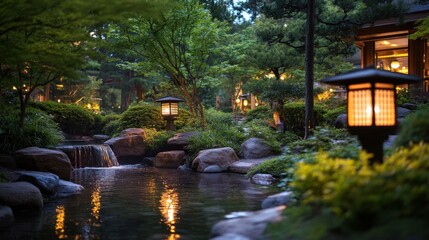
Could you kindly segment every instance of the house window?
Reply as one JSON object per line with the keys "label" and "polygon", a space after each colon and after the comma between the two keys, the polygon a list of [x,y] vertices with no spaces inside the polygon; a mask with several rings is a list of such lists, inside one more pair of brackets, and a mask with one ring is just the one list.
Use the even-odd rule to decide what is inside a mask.
{"label": "house window", "polygon": [[377,69],[379,69],[407,74],[408,74],[408,39],[405,37],[403,38],[388,39],[377,41],[375,41],[376,61],[376,65]]}

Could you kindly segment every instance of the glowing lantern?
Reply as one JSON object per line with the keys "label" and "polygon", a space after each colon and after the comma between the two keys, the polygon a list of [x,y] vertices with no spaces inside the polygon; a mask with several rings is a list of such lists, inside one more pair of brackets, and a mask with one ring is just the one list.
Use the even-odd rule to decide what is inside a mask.
{"label": "glowing lantern", "polygon": [[388,135],[395,133],[397,124],[396,119],[396,85],[415,83],[423,79],[413,76],[381,70],[370,68],[367,69],[357,70],[324,79],[321,82],[328,84],[346,86],[347,91],[348,125],[349,132],[358,136],[363,148],[368,152],[373,154],[371,163],[383,161],[383,142],[387,139]]}
{"label": "glowing lantern", "polygon": [[156,102],[160,102],[161,104],[161,114],[167,122],[167,130],[173,130],[175,129],[174,124],[174,118],[179,115],[179,102],[183,102],[184,100],[182,99],[168,96],[168,97],[161,98],[156,100]]}
{"label": "glowing lantern", "polygon": [[400,64],[401,63],[397,60],[393,60],[391,63],[391,68],[395,70],[399,68]]}

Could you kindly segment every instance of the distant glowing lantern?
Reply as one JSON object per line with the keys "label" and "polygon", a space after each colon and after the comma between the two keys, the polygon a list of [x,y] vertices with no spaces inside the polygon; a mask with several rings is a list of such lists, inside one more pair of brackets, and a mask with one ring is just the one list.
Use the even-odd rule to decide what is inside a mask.
{"label": "distant glowing lantern", "polygon": [[175,129],[174,124],[174,118],[179,115],[179,102],[183,102],[185,100],[169,96],[167,97],[161,98],[156,100],[156,102],[160,102],[161,104],[161,114],[167,122],[167,130],[173,130]]}
{"label": "distant glowing lantern", "polygon": [[383,142],[387,139],[388,135],[396,133],[396,85],[415,83],[423,79],[413,76],[370,68],[357,70],[324,79],[321,82],[334,85],[343,85],[347,87],[348,126],[349,132],[358,136],[363,148],[368,152],[373,154],[371,163],[383,161]]}
{"label": "distant glowing lantern", "polygon": [[395,61],[394,59],[391,63],[391,68],[395,70],[399,68],[400,66],[400,62],[399,61],[395,59]]}

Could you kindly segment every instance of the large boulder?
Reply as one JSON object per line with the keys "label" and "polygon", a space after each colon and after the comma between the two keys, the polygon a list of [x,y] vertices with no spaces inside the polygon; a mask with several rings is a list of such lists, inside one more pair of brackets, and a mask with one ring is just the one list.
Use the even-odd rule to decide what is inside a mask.
{"label": "large boulder", "polygon": [[334,122],[334,126],[337,128],[343,129],[341,128],[347,128],[348,125],[347,120],[347,114],[340,114],[336,119]]}
{"label": "large boulder", "polygon": [[184,159],[185,153],[184,151],[169,151],[165,152],[161,152],[156,155],[153,164],[154,167],[163,168],[174,168],[176,169],[184,163]]}
{"label": "large boulder", "polygon": [[177,133],[172,137],[168,139],[167,144],[171,147],[182,148],[182,150],[185,146],[189,145],[189,141],[191,137],[198,136],[199,134],[199,132],[193,131],[191,132]]}
{"label": "large boulder", "polygon": [[245,159],[254,159],[267,157],[273,154],[270,147],[263,139],[257,138],[251,138],[242,143],[241,146],[240,151]]}
{"label": "large boulder", "polygon": [[84,187],[78,184],[73,183],[68,181],[60,180],[58,185],[56,188],[56,193],[55,197],[66,197],[82,193],[84,191]]}
{"label": "large boulder", "polygon": [[272,223],[280,221],[282,218],[282,213],[286,206],[278,206],[280,207],[271,208],[258,211],[251,214],[247,216],[240,218],[224,220],[217,223],[212,227],[211,232],[212,236],[216,237],[223,236],[228,234],[236,236],[242,236],[246,237],[250,239],[265,239],[263,235],[265,229],[268,223]]}
{"label": "large boulder", "polygon": [[129,128],[131,129],[126,129],[121,132],[120,136],[110,139],[104,143],[109,145],[115,154],[118,159],[121,159],[129,157],[143,157],[146,151],[145,138],[145,134],[144,129],[138,128]]}
{"label": "large boulder", "polygon": [[71,176],[72,166],[69,159],[65,153],[61,151],[41,148],[35,147],[30,147],[15,151],[14,155],[17,167],[17,168],[22,169],[36,171],[48,172],[52,173],[56,175],[62,179],[69,180]]}
{"label": "large boulder", "polygon": [[201,150],[193,161],[192,164],[192,168],[199,172],[217,172],[226,171],[233,162],[238,161],[238,157],[232,148],[228,147],[218,148],[213,149]]}
{"label": "large boulder", "polygon": [[288,206],[289,205],[294,201],[293,197],[293,193],[289,191],[285,191],[277,194],[272,195],[263,200],[261,207],[264,209],[271,208],[284,205]]}
{"label": "large boulder", "polygon": [[14,216],[11,208],[7,206],[0,205],[0,229],[11,226],[13,224],[14,220]]}
{"label": "large boulder", "polygon": [[45,172],[27,171],[18,171],[16,172],[19,176],[17,180],[17,181],[21,181],[28,182],[39,188],[42,194],[48,195],[52,195],[55,193],[57,185],[59,184],[59,178],[57,175],[50,173]]}
{"label": "large boulder", "polygon": [[42,195],[40,191],[37,187],[30,183],[26,182],[13,182],[11,183],[0,183],[0,204],[5,205],[11,207],[15,211],[28,211],[41,210],[43,207],[43,199]]}

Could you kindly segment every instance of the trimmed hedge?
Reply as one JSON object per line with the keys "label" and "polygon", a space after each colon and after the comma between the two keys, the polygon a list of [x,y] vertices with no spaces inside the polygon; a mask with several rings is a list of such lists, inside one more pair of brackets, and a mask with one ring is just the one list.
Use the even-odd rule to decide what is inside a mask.
{"label": "trimmed hedge", "polygon": [[95,126],[96,124],[95,115],[84,108],[78,105],[53,102],[33,102],[29,104],[35,108],[39,109],[54,117],[55,122],[57,122],[62,131],[65,133],[73,135],[90,135],[94,133],[97,127]]}
{"label": "trimmed hedge", "polygon": [[[285,130],[291,130],[297,132],[301,132],[304,130],[305,122],[305,102],[293,102],[291,103],[284,104],[285,120],[285,125],[284,123]],[[320,125],[323,121],[323,116],[327,111],[325,107],[321,105],[314,105],[314,121],[316,126]]]}
{"label": "trimmed hedge", "polygon": [[116,131],[119,132],[128,128],[153,128],[159,130],[165,129],[166,124],[161,114],[160,108],[151,104],[144,103],[140,103],[129,108],[124,112],[122,113],[118,124],[120,128]]}

